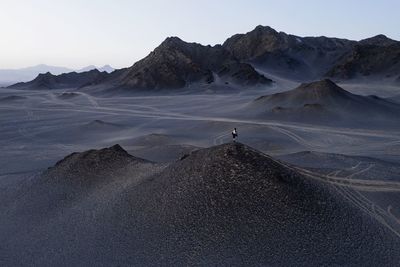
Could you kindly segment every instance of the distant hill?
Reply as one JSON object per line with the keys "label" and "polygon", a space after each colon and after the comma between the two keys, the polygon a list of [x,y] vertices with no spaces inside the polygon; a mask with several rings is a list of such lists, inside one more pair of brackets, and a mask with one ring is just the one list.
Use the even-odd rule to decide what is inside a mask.
{"label": "distant hill", "polygon": [[35,78],[40,74],[50,72],[55,75],[59,75],[63,73],[68,73],[74,70],[67,68],[63,67],[51,66],[42,64],[40,65],[18,69],[0,69],[0,84],[5,86],[13,84],[20,82],[26,82],[30,81]]}
{"label": "distant hill", "polygon": [[46,64],[41,64],[34,66],[25,68],[17,69],[0,69],[0,86],[8,86],[16,83],[23,82],[28,82],[36,78],[40,74],[44,74],[48,72],[54,75],[59,75],[64,73],[68,73],[76,71],[77,72],[86,72],[92,70],[97,69],[101,72],[105,71],[109,73],[114,71],[114,68],[109,65],[104,65],[103,67],[97,68],[96,66],[92,65],[78,70],[74,70],[70,68],[61,67],[45,65]]}
{"label": "distant hill", "polygon": [[100,71],[101,72],[105,72],[110,73],[114,71],[115,69],[109,65],[105,65],[101,67],[97,67],[93,65],[89,65],[91,66],[87,66],[83,68],[77,70],[75,71],[79,73],[81,72],[85,72],[96,69]]}
{"label": "distant hill", "polygon": [[8,87],[15,89],[74,89],[79,88],[83,86],[92,84],[98,81],[102,80],[107,76],[107,72],[101,72],[96,69],[89,71],[80,73],[74,72],[66,73],[59,75],[54,75],[48,72],[44,74],[40,74],[33,80],[29,82],[25,82],[15,84]]}
{"label": "distant hill", "polygon": [[286,92],[263,96],[258,98],[248,105],[246,109],[253,115],[264,118],[271,118],[305,122],[343,125],[344,124],[359,125],[364,122],[367,124],[372,123],[376,123],[383,126],[387,123],[396,125],[399,123],[400,105],[375,96],[362,96],[353,94],[344,90],[329,79],[319,81],[310,83],[305,83],[294,89]]}

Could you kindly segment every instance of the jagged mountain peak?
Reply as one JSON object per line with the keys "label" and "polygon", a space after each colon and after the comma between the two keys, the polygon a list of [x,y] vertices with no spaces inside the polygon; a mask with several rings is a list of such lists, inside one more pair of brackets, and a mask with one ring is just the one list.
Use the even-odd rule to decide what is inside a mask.
{"label": "jagged mountain peak", "polygon": [[251,31],[249,32],[256,32],[271,33],[276,34],[279,32],[277,31],[273,28],[269,26],[257,25],[259,26],[257,26]]}
{"label": "jagged mountain peak", "polygon": [[178,44],[186,44],[188,43],[184,41],[180,38],[176,36],[169,36],[171,37],[167,37],[160,45],[161,46],[165,45]]}

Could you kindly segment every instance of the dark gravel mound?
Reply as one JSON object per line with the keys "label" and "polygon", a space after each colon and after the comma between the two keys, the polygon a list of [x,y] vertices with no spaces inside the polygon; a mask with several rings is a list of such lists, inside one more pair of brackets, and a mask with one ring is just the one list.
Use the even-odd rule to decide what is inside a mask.
{"label": "dark gravel mound", "polygon": [[370,125],[371,122],[377,127],[396,126],[399,122],[398,117],[400,113],[400,106],[393,102],[374,96],[364,96],[353,94],[343,89],[327,78],[323,80],[310,83],[304,83],[292,90],[281,93],[263,96],[259,97],[246,107],[249,115],[267,118],[282,119],[292,121],[298,121],[312,123],[320,123],[334,125],[349,125],[361,127]]}
{"label": "dark gravel mound", "polygon": [[117,144],[111,147],[98,150],[91,150],[79,153],[73,153],[56,163],[54,167],[48,169],[45,175],[56,176],[73,176],[78,175],[82,177],[88,176],[93,176],[99,174],[103,174],[109,171],[115,171],[131,163],[144,163],[149,161],[134,157],[128,154],[122,147]]}
{"label": "dark gravel mound", "polygon": [[[118,266],[124,265],[157,266],[207,265],[218,266],[254,266],[389,265],[394,265],[400,261],[399,240],[383,226],[351,205],[327,185],[308,179],[277,161],[237,142],[196,151],[167,167],[140,174],[141,168],[131,168],[124,174],[113,175],[116,182],[94,187],[87,182],[90,177],[103,175],[106,180],[116,169],[121,171],[129,164],[157,166],[129,156],[120,146],[70,155],[45,173],[46,181],[30,189],[28,198],[24,195],[17,198],[5,215],[1,225],[0,240],[6,265],[36,264],[43,266],[66,265],[95,265]],[[72,200],[68,197],[71,190],[77,194]],[[55,199],[53,191],[57,191],[61,197]],[[49,196],[46,203],[41,194]],[[76,188],[91,188],[89,192]],[[16,207],[20,212],[14,217]],[[59,184],[67,185],[60,189]]]}
{"label": "dark gravel mound", "polygon": [[301,265],[314,266],[318,265],[387,264],[396,262],[400,256],[395,246],[399,243],[392,235],[377,223],[343,200],[332,190],[325,186],[309,180],[274,160],[242,144],[227,144],[194,152],[180,161],[168,167],[159,175],[131,190],[115,209],[114,219],[121,218],[123,206],[128,205],[131,210],[139,211],[135,216],[136,225],[131,227],[133,232],[140,233],[136,240],[131,240],[131,245],[140,251],[132,251],[132,256],[141,258],[143,264],[190,265],[196,264],[205,265]]}
{"label": "dark gravel mound", "polygon": [[268,100],[277,104],[282,105],[285,107],[296,107],[303,106],[306,104],[316,104],[314,103],[323,104],[334,104],[334,102],[341,101],[341,99],[345,99],[351,95],[351,94],[346,91],[335,84],[335,83],[328,79],[322,80],[310,83],[304,83],[295,89],[290,91],[267,96],[263,96],[257,99],[256,101]]}
{"label": "dark gravel mound", "polygon": [[[43,174],[24,186],[18,194],[18,201],[15,202],[15,212],[18,220],[24,216],[34,219],[40,220],[41,216],[48,216],[54,212],[58,212],[62,209],[81,199],[85,198],[90,194],[102,188],[116,184],[122,183],[128,178],[134,181],[143,175],[141,173],[151,167],[152,163],[146,160],[134,157],[130,155],[117,144],[111,147],[98,150],[91,150],[79,153],[72,153],[56,163],[54,166],[43,172]],[[131,177],[132,173],[137,174],[135,178]]]}

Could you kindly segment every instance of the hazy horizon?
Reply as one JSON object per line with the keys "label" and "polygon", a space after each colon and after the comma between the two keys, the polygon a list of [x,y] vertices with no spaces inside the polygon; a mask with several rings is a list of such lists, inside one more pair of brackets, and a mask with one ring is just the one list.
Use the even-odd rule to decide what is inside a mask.
{"label": "hazy horizon", "polygon": [[291,1],[220,1],[216,3],[209,1],[200,3],[177,0],[166,2],[159,0],[141,2],[121,0],[116,2],[100,1],[57,1],[57,7],[53,1],[46,0],[26,1],[18,0],[16,1],[4,1],[0,17],[1,25],[9,25],[0,29],[1,36],[6,40],[2,44],[0,69],[15,69],[43,64],[77,69],[90,65],[102,66],[108,64],[115,68],[127,67],[145,56],[169,36],[177,36],[186,41],[213,45],[221,43],[233,34],[248,32],[258,25],[270,26],[279,31],[301,36],[325,36],[359,40],[380,34],[384,34],[390,38],[400,40],[398,29],[400,25],[396,12],[400,7],[400,3],[392,0],[381,2],[363,1],[361,6],[356,3],[349,3],[342,0],[331,3],[324,3],[314,0],[303,3]]}

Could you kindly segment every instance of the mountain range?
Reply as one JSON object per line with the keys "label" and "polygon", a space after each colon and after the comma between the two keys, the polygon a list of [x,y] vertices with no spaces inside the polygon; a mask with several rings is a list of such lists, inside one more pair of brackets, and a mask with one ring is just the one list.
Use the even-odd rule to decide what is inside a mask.
{"label": "mountain range", "polygon": [[[326,37],[302,37],[280,32],[266,26],[258,26],[253,30],[244,34],[237,34],[227,39],[222,45],[206,46],[195,43],[187,43],[176,37],[169,37],[159,46],[147,56],[130,67],[114,71],[102,79],[90,80],[88,88],[137,90],[170,89],[190,87],[196,85],[251,86],[262,86],[271,85],[272,80],[256,70],[258,70],[292,80],[305,82],[325,78],[330,78],[336,81],[377,81],[398,84],[400,80],[400,42],[391,39],[383,35],[379,35],[359,41]],[[53,89],[61,87],[54,84]],[[71,84],[71,89],[76,86]]]}
{"label": "mountain range", "polygon": [[102,67],[97,67],[93,65],[88,66],[81,69],[76,69],[76,70],[69,68],[63,67],[53,66],[42,64],[34,66],[18,69],[0,69],[0,86],[10,85],[21,82],[27,82],[32,80],[36,78],[39,74],[43,74],[49,72],[54,75],[59,75],[64,73],[77,72],[79,73],[97,69],[102,72],[105,71],[109,73],[115,70],[109,65],[105,65]]}
{"label": "mountain range", "polygon": [[318,79],[328,77],[343,80],[349,80],[359,78],[383,79],[394,83],[400,74],[400,42],[390,39],[382,34],[360,41],[355,41],[344,39],[324,37],[302,37],[279,32],[269,27],[257,26],[254,30],[244,34],[237,34],[226,40],[223,46],[235,56],[260,68],[282,76],[296,79],[301,81]]}
{"label": "mountain range", "polygon": [[82,72],[81,73],[75,72],[64,73],[59,75],[54,75],[49,72],[43,74],[39,74],[35,79],[29,82],[25,82],[17,83],[13,85],[9,86],[9,88],[24,89],[60,89],[79,88],[90,85],[94,83],[99,80],[102,80],[109,75],[106,71],[101,72],[97,69],[93,69],[93,70]]}

